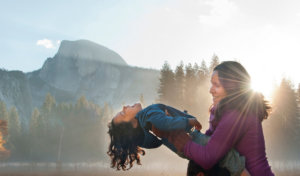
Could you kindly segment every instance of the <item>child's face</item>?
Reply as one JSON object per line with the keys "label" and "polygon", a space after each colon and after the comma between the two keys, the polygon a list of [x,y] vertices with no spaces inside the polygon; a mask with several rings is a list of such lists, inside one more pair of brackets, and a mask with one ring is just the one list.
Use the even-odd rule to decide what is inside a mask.
{"label": "child's face", "polygon": [[127,105],[128,106],[123,106],[123,110],[118,113],[113,119],[113,123],[115,124],[118,124],[124,122],[129,122],[133,120],[138,112],[143,109],[142,108],[142,107],[140,103],[137,103],[131,106]]}

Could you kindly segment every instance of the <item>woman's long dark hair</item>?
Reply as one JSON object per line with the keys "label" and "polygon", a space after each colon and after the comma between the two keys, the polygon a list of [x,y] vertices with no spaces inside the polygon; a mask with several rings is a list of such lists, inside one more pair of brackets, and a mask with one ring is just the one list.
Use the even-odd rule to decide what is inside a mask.
{"label": "woman's long dark hair", "polygon": [[215,117],[213,121],[217,123],[220,119],[225,109],[237,110],[242,115],[246,115],[250,113],[254,113],[261,121],[268,118],[269,112],[271,108],[268,104],[268,102],[264,100],[264,96],[261,93],[255,92],[251,89],[251,80],[250,76],[244,67],[240,63],[233,61],[225,61],[215,67],[213,71],[217,71],[220,82],[224,88],[226,92],[227,96],[219,102],[215,111]]}
{"label": "woman's long dark hair", "polygon": [[[136,163],[140,165],[141,165],[140,159],[140,155],[144,155],[145,151],[141,149],[138,145],[143,141],[143,136],[144,138],[143,132],[139,124],[137,128],[133,128],[132,124],[129,122],[125,122],[118,124],[114,124],[113,121],[108,124],[109,131],[108,131],[111,141],[107,154],[111,157],[111,167],[120,170],[121,167],[123,169],[121,170],[126,170],[130,169],[133,165],[134,161],[138,162]],[[129,168],[126,167],[129,165]]]}

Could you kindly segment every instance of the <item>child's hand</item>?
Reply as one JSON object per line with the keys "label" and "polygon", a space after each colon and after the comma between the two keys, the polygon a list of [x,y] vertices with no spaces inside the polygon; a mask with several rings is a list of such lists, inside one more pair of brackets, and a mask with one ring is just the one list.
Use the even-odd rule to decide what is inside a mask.
{"label": "child's hand", "polygon": [[189,125],[194,126],[195,126],[196,129],[200,131],[202,129],[202,125],[196,120],[198,119],[192,118],[187,119],[189,120]]}
{"label": "child's hand", "polygon": [[247,169],[245,168],[241,174],[241,176],[251,176]]}
{"label": "child's hand", "polygon": [[167,116],[171,116],[167,110],[168,109],[165,109],[165,113]]}

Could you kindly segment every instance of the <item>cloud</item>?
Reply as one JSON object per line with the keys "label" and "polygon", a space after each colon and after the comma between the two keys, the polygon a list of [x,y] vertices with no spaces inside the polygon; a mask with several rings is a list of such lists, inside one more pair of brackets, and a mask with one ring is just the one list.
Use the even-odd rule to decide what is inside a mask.
{"label": "cloud", "polygon": [[208,15],[199,15],[199,22],[203,24],[206,24],[215,26],[219,26],[224,24],[229,20],[236,14],[238,10],[238,6],[233,2],[229,0],[209,0],[203,2],[205,3],[205,4],[211,7],[211,9]]}
{"label": "cloud", "polygon": [[54,49],[55,47],[52,41],[48,39],[42,39],[44,40],[39,40],[35,43],[39,46],[43,46],[48,49]]}

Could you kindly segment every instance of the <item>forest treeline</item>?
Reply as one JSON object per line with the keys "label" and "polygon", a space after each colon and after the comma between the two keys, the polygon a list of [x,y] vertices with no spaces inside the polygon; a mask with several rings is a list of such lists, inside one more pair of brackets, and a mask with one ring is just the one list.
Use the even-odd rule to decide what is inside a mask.
{"label": "forest treeline", "polygon": [[209,66],[207,66],[206,62],[202,60],[201,65],[188,63],[186,66],[182,61],[173,71],[169,64],[165,62],[160,72],[160,84],[158,90],[158,102],[161,102],[182,110],[186,110],[190,114],[202,119],[206,119],[209,113],[209,108],[211,104],[211,95],[209,94],[210,82],[210,76],[212,72],[214,67],[219,64],[219,59],[215,54],[211,60]]}
{"label": "forest treeline", "polygon": [[[6,120],[8,125],[7,134],[4,138],[6,142],[4,145],[6,149],[10,151],[10,157],[5,161],[55,162],[87,162],[100,161],[108,158],[106,153],[108,145],[107,124],[111,119],[114,113],[114,109],[110,105],[106,103],[102,107],[89,101],[83,96],[74,103],[57,103],[52,95],[48,94],[45,98],[43,105],[34,109],[28,123],[21,123],[16,107],[7,108],[4,102],[0,102],[0,120]],[[211,104],[211,95],[209,94],[210,82],[210,76],[214,67],[219,64],[219,60],[217,56],[213,56],[209,64],[204,61],[200,65],[187,63],[186,65],[182,62],[173,70],[169,64],[165,62],[160,71],[160,83],[157,92],[157,103],[164,103],[182,110],[187,110],[189,114],[196,116],[201,123],[208,123],[208,111]],[[280,84],[274,88],[271,105],[272,107],[272,112],[269,118],[263,122],[268,157],[272,160],[295,160],[299,159],[300,135],[300,105],[299,101],[300,97],[300,91],[299,86],[296,90],[290,80],[283,78]],[[140,100],[144,105],[143,95],[141,95]]]}
{"label": "forest treeline", "polygon": [[83,95],[75,104],[69,103],[70,104],[65,103],[57,104],[54,97],[49,94],[45,97],[43,105],[39,108],[34,109],[28,125],[22,124],[15,106],[8,110],[4,102],[0,102],[0,116],[2,120],[7,120],[8,124],[8,133],[5,137],[6,143],[4,147],[10,151],[10,157],[6,160],[11,161],[24,161],[47,162],[52,162],[61,161],[66,162],[101,161],[106,153],[107,146],[105,140],[107,133],[107,126],[108,118],[111,118],[113,109],[107,103],[102,107],[88,101]]}

